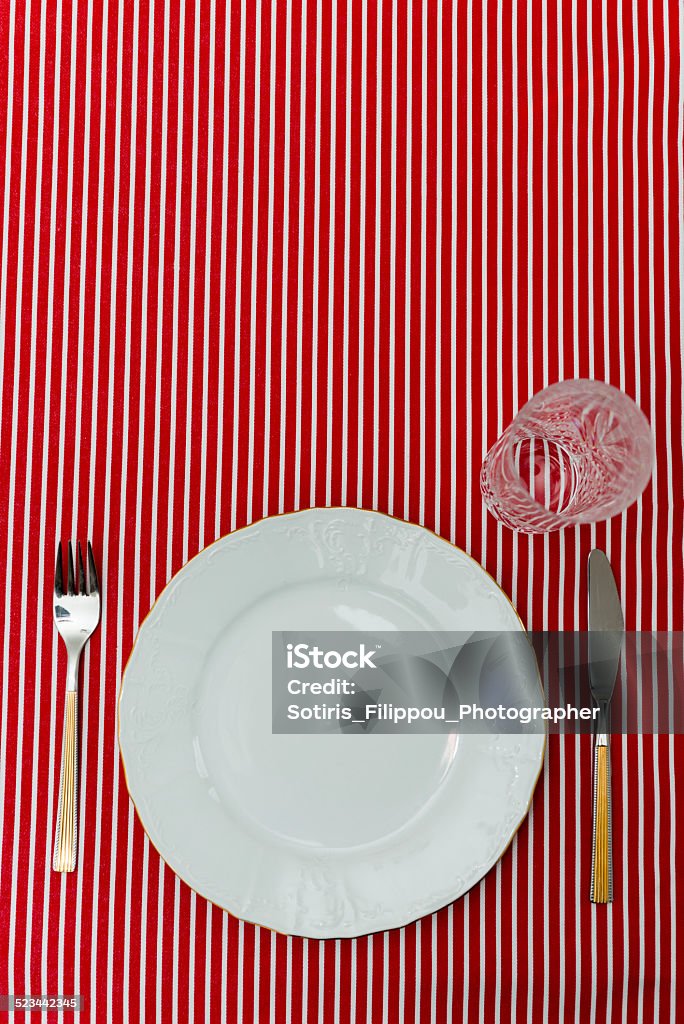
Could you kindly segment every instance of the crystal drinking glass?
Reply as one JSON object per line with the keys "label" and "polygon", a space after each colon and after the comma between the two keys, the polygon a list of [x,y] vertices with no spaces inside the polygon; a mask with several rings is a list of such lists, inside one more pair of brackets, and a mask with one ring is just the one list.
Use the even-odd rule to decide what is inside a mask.
{"label": "crystal drinking glass", "polygon": [[623,511],[640,495],[650,478],[653,462],[653,440],[648,421],[634,401],[621,391],[606,383],[587,379],[573,379],[551,385],[532,397],[489,451],[482,465],[480,483],[485,503],[494,516],[506,526],[525,533],[550,532],[571,524],[602,521]]}

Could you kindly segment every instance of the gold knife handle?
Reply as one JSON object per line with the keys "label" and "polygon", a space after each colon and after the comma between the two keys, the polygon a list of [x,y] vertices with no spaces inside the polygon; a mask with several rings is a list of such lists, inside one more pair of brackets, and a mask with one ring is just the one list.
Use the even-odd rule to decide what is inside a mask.
{"label": "gold knife handle", "polygon": [[76,865],[77,837],[78,746],[77,725],[77,690],[68,690],[66,694],[59,798],[53,862],[53,870],[60,872],[72,872]]}
{"label": "gold knife handle", "polygon": [[610,773],[608,736],[600,735],[596,741],[594,755],[593,833],[592,873],[591,882],[591,900],[595,903],[612,903],[612,848],[610,792]]}

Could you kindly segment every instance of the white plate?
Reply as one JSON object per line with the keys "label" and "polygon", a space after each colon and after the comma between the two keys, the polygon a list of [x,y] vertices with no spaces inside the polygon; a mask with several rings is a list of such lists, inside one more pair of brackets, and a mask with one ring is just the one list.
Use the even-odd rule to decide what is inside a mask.
{"label": "white plate", "polygon": [[[464,553],[424,529],[374,512],[334,507],[269,518],[217,541],[188,563],[166,587],[141,628],[123,678],[119,707],[119,738],[129,791],[150,839],[170,867],[194,890],[237,916],[283,932],[314,937],[350,937],[405,924],[454,900],[482,878],[501,856],[527,812],[543,760],[545,735],[296,736],[271,733],[271,630],[518,630],[523,628],[509,600],[481,567]],[[521,702],[542,705],[539,676],[522,682]]]}

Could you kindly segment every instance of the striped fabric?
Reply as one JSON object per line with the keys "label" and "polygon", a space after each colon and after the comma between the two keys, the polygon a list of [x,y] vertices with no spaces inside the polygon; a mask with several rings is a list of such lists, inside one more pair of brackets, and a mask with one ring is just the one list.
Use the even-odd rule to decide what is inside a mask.
{"label": "striped fabric", "polygon": [[[82,993],[85,1021],[385,1021],[681,1021],[684,993],[673,968],[684,948],[682,816],[684,741],[679,735],[614,739],[615,903],[610,909],[590,906],[590,739],[553,737],[530,815],[496,869],[458,903],[405,929],[354,941],[305,942],[243,924],[190,892],[151,849],[127,794],[116,744],[116,701],[121,674],[140,622],[170,575],[213,538],[268,514],[327,503],[374,508],[427,525],[473,554],[508,591],[529,627],[571,629],[586,626],[585,560],[591,546],[604,546],[617,573],[629,629],[683,629],[682,285],[684,281],[684,65],[680,62],[684,7],[675,0],[534,0],[478,4],[474,0],[233,2],[228,11],[214,0],[0,0],[0,394],[0,579],[4,588],[1,751],[0,993]],[[636,398],[652,421],[658,455],[652,484],[629,512],[607,524],[527,539],[502,529],[484,510],[477,482],[483,454],[528,396],[549,382],[578,375],[608,380]],[[66,657],[51,623],[51,583],[57,538],[91,537],[104,582],[103,620],[84,658],[80,867],[71,877],[51,872]]]}

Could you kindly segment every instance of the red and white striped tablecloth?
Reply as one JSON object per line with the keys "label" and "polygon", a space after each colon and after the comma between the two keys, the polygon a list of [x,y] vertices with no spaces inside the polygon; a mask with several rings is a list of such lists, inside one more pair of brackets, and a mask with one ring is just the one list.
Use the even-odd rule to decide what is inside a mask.
{"label": "red and white striped tablecloth", "polygon": [[[0,993],[83,994],[82,1021],[384,1021],[676,1021],[684,1015],[684,990],[673,969],[684,948],[682,831],[684,740],[678,736],[616,738],[614,746],[615,902],[610,909],[589,904],[590,738],[553,738],[529,816],[498,866],[465,898],[408,928],[354,941],[302,942],[242,923],[196,896],[165,866],[146,839],[125,787],[116,738],[116,692],[139,624],[170,575],[209,541],[262,516],[317,504],[358,505],[423,523],[472,553],[507,590],[530,628],[573,629],[586,624],[585,559],[593,544],[606,548],[619,580],[628,629],[683,627],[682,288],[684,272],[683,6],[675,0],[552,0],[479,4],[474,0],[233,2],[228,11],[214,0],[0,0],[0,285],[1,377],[0,578],[4,630],[1,734]],[[653,481],[639,502],[611,523],[527,539],[500,528],[483,508],[477,481],[483,453],[529,395],[551,381],[579,375],[608,380],[638,399],[653,424],[658,455]],[[50,871],[66,659],[51,622],[51,584],[57,538],[91,537],[104,582],[103,617],[84,658],[81,829],[78,872],[62,877]]]}

